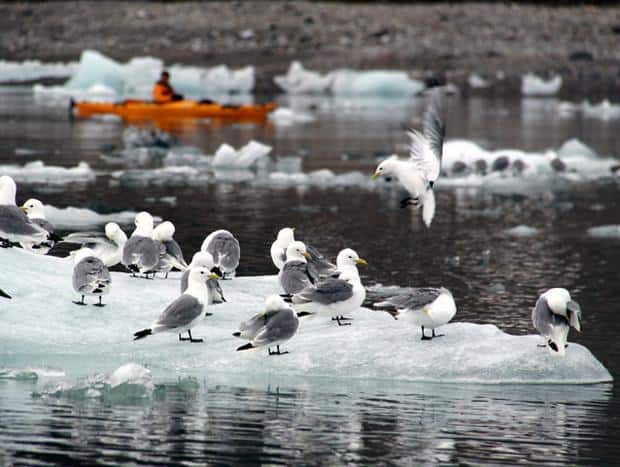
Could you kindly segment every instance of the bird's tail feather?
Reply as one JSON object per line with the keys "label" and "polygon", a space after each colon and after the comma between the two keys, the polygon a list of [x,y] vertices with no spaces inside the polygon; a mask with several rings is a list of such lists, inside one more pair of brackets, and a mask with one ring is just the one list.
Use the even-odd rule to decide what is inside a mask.
{"label": "bird's tail feather", "polygon": [[436,205],[434,192],[432,188],[429,188],[426,193],[424,197],[422,212],[422,217],[424,222],[427,227],[429,227],[433,219],[435,213]]}
{"label": "bird's tail feather", "polygon": [[134,341],[137,340],[144,338],[150,335],[152,335],[152,330],[150,329],[143,329],[145,330],[138,331],[134,333]]}

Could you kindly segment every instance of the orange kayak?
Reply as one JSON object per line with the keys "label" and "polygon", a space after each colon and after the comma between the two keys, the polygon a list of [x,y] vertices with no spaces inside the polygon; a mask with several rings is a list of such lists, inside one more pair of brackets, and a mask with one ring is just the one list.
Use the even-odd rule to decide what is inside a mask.
{"label": "orange kayak", "polygon": [[225,105],[217,103],[205,103],[193,100],[184,100],[161,104],[156,104],[148,101],[136,100],[126,100],[120,103],[94,102],[71,102],[71,109],[74,116],[87,118],[94,115],[109,114],[114,114],[124,119],[133,121],[163,118],[209,118],[243,120],[258,120],[265,119],[268,113],[277,108],[275,103],[243,105]]}

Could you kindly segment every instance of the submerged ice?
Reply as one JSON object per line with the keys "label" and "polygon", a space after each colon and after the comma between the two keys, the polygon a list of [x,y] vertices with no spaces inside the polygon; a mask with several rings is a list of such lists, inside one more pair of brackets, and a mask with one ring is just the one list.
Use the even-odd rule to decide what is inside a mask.
{"label": "submerged ice", "polygon": [[[220,374],[232,381],[252,375],[277,377],[318,377],[364,379],[384,378],[389,380],[500,383],[587,383],[611,381],[611,375],[586,348],[571,342],[564,358],[552,358],[545,349],[536,347],[541,342],[538,336],[511,336],[492,325],[452,323],[441,328],[446,337],[428,342],[419,341],[419,329],[395,320],[387,313],[362,309],[353,313],[353,326],[342,328],[321,317],[301,318],[298,333],[285,346],[292,353],[279,357],[266,357],[266,351],[235,352],[239,342],[232,335],[240,323],[260,311],[265,297],[279,291],[276,276],[240,277],[221,283],[228,302],[207,308],[212,314],[193,329],[194,336],[204,338],[204,344],[180,343],[175,335],[161,334],[144,341],[132,342],[132,334],[154,320],[168,303],[178,296],[178,274],[166,281],[133,279],[126,274],[112,272],[112,289],[105,308],[78,307],[72,303],[71,262],[65,259],[36,256],[16,249],[2,251],[3,275],[2,287],[13,296],[13,300],[5,300],[0,311],[3,322],[0,332],[0,366],[15,369],[37,366],[60,368],[72,379],[99,373],[108,373],[95,382],[95,388],[87,381],[82,391],[94,390],[97,398],[110,384],[110,374],[125,363],[132,362],[147,367],[154,377],[171,379],[179,376]],[[134,375],[132,369],[120,373]]]}

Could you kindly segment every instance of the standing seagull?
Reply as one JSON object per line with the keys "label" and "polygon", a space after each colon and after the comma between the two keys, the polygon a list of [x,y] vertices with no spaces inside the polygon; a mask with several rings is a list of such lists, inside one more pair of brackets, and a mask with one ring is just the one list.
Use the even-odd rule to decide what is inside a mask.
{"label": "standing seagull", "polygon": [[396,155],[389,158],[380,163],[372,177],[374,179],[380,176],[388,178],[395,177],[411,195],[401,200],[400,206],[404,208],[411,204],[415,206],[422,206],[422,215],[424,223],[429,227],[434,216],[435,210],[435,198],[433,190],[433,186],[440,174],[444,139],[446,130],[440,92],[438,89],[431,97],[431,102],[426,111],[424,118],[423,132],[413,130],[408,133],[411,138],[410,155],[409,160],[401,160]]}
{"label": "standing seagull", "polygon": [[[456,313],[456,305],[450,291],[445,288],[434,288],[424,287],[412,289],[413,291],[395,296],[381,302],[375,303],[374,306],[385,309],[392,309],[396,311],[395,318],[401,318],[412,321],[416,325],[421,327],[421,340],[430,340],[434,338],[443,336],[443,334],[435,334],[435,328],[448,323],[453,318]],[[430,328],[432,332],[431,336],[425,335],[425,328]]]}
{"label": "standing seagull", "polygon": [[[270,295],[265,301],[265,310],[245,322],[241,323],[239,327],[240,331],[233,334],[233,336],[248,340],[249,343],[237,348],[237,351],[252,349],[267,346],[269,355],[280,355],[288,353],[288,351],[280,352],[280,345],[287,341],[295,335],[299,323],[298,318],[294,310],[278,295]],[[275,351],[270,350],[273,346],[277,347]]]}
{"label": "standing seagull", "polygon": [[342,323],[353,319],[343,315],[359,309],[364,301],[366,294],[365,289],[361,282],[357,265],[367,265],[367,262],[351,249],[344,249],[339,254],[337,260],[338,268],[341,272],[339,278],[328,278],[306,288],[292,296],[292,302],[295,309],[302,312],[313,313],[322,313],[330,315],[333,321],[337,322],[340,327],[351,323]]}
{"label": "standing seagull", "polygon": [[279,282],[286,295],[291,295],[297,293],[308,287],[313,285],[314,281],[309,274],[307,266],[307,259],[311,256],[306,250],[305,243],[298,241],[290,243],[286,251],[286,255],[287,259],[283,267],[278,276]]}
{"label": "standing seagull", "polygon": [[21,242],[20,245],[28,251],[43,255],[47,254],[53,247],[56,241],[60,241],[63,239],[55,234],[55,228],[45,217],[44,207],[41,201],[34,199],[29,199],[20,208],[32,222],[48,232],[48,240],[42,243]]}
{"label": "standing seagull", "polygon": [[117,223],[111,222],[105,225],[104,232],[82,232],[70,234],[64,238],[64,242],[80,244],[93,250],[95,256],[100,259],[109,268],[121,263],[124,246],[127,241],[127,236]]}
{"label": "standing seagull", "polygon": [[85,248],[80,250],[76,253],[74,258],[73,283],[74,290],[81,295],[81,300],[72,302],[78,305],[86,305],[84,299],[86,295],[99,297],[99,302],[93,306],[103,307],[102,300],[102,295],[109,293],[111,283],[111,279],[109,271],[102,261],[94,256],[92,250]]}
{"label": "standing seagull", "polygon": [[568,333],[571,326],[581,333],[581,327],[580,323],[581,315],[581,310],[580,306],[576,301],[572,300],[569,292],[563,288],[552,288],[543,293],[538,299],[532,313],[532,321],[535,328],[546,339],[546,344],[552,352],[560,356],[564,356]]}
{"label": "standing seagull", "polygon": [[270,250],[271,257],[274,264],[278,270],[281,270],[284,265],[286,261],[286,250],[291,243],[295,241],[294,232],[294,228],[289,228],[287,227],[280,230],[276,239],[272,244]]}
{"label": "standing seagull", "polygon": [[49,236],[48,232],[31,221],[22,210],[19,209],[16,204],[16,194],[17,188],[13,179],[7,175],[0,177],[0,246],[5,247],[10,247],[14,242],[19,243],[28,243],[39,244],[45,242]]}
{"label": "standing seagull", "polygon": [[[160,315],[156,321],[152,323],[150,328],[144,329],[134,333],[134,340],[138,340],[146,337],[150,335],[162,332],[171,332],[178,333],[180,341],[199,342],[203,342],[203,339],[194,339],[191,333],[191,329],[202,320],[207,301],[205,298],[208,293],[206,282],[209,279],[216,279],[220,277],[215,274],[211,273],[205,268],[199,267],[190,270],[187,290],[179,297],[170,304],[166,308]],[[180,335],[184,332],[187,332],[189,337],[185,338]],[[205,312],[205,316],[211,315]]]}
{"label": "standing seagull", "polygon": [[[182,274],[180,282],[180,289],[182,294],[188,288],[188,279],[190,270],[199,267],[203,267],[215,274],[220,275],[221,273],[218,268],[215,267],[211,254],[200,251],[195,253],[189,266]],[[207,281],[208,293],[207,301],[209,305],[222,303],[226,302],[220,285],[218,279],[213,278]]]}
{"label": "standing seagull", "polygon": [[125,244],[123,250],[122,263],[130,269],[134,274],[137,272],[144,274],[147,279],[149,273],[153,273],[159,262],[160,258],[165,252],[165,247],[160,242],[153,240],[153,218],[148,212],[140,212],[135,219],[136,228]]}
{"label": "standing seagull", "polygon": [[165,247],[165,254],[161,257],[157,266],[157,271],[164,273],[167,279],[168,274],[174,267],[181,271],[185,271],[188,266],[184,259],[182,251],[179,245],[174,239],[175,227],[172,222],[167,221],[158,225],[153,231],[153,239],[160,242]]}
{"label": "standing seagull", "polygon": [[235,271],[239,264],[240,256],[240,248],[238,240],[228,230],[217,230],[208,235],[201,246],[201,250],[211,254],[217,267],[221,270],[223,279],[235,277]]}

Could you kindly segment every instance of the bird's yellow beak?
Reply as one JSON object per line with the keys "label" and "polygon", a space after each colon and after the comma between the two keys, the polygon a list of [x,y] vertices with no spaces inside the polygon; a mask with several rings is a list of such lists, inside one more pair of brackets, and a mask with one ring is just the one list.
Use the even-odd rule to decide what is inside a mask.
{"label": "bird's yellow beak", "polygon": [[27,213],[27,208],[25,206],[24,204],[24,206],[20,206],[19,208],[22,212]]}
{"label": "bird's yellow beak", "polygon": [[356,261],[356,265],[362,265],[366,266],[368,264],[366,260],[362,258],[358,258]]}
{"label": "bird's yellow beak", "polygon": [[292,231],[294,232],[295,231],[295,227],[291,228]]}
{"label": "bird's yellow beak", "polygon": [[379,172],[375,172],[371,175],[371,179],[373,180],[375,180],[380,176]]}
{"label": "bird's yellow beak", "polygon": [[221,278],[218,274],[214,273],[211,273],[208,275],[208,279],[221,279]]}
{"label": "bird's yellow beak", "polygon": [[305,253],[304,251],[303,256],[308,259],[312,259],[312,257],[310,253],[306,252]]}

